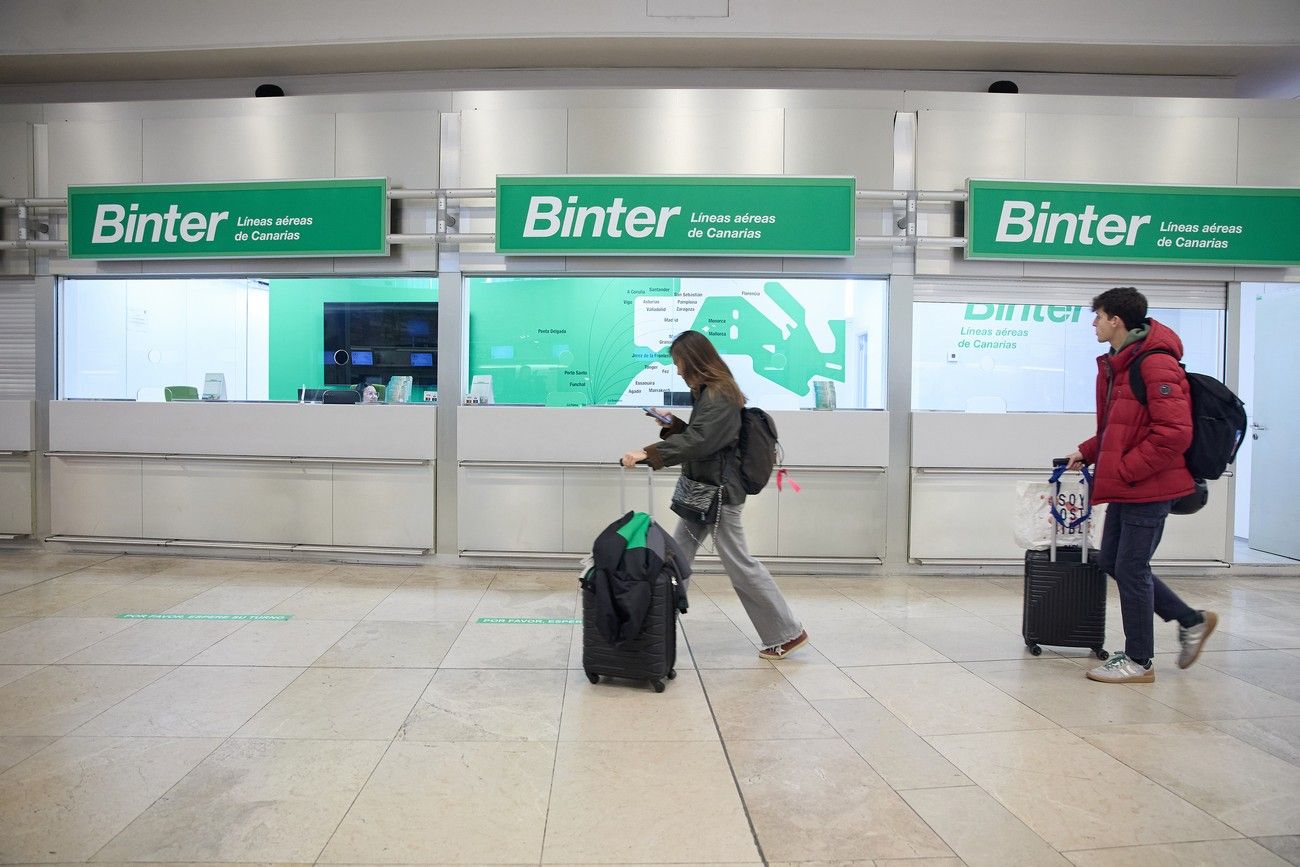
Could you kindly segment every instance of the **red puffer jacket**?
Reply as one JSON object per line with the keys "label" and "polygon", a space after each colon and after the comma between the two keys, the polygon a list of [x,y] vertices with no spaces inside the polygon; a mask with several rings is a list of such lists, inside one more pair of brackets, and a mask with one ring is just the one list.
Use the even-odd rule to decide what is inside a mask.
{"label": "red puffer jacket", "polygon": [[[1177,360],[1182,357],[1183,347],[1177,333],[1151,318],[1147,337],[1123,348],[1120,352],[1098,357],[1097,402],[1098,434],[1078,447],[1086,462],[1095,465],[1094,503],[1117,502],[1142,503],[1176,499],[1192,492],[1196,487],[1183,456],[1192,439],[1191,407],[1187,379]],[[1138,354],[1157,349],[1169,350],[1173,355],[1152,355],[1142,361],[1142,372],[1147,390],[1147,406],[1141,404],[1130,389],[1129,368]]]}

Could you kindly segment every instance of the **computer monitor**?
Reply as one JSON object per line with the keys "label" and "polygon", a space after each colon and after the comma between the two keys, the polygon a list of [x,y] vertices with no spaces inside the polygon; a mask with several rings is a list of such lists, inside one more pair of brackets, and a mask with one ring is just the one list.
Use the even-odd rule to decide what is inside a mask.
{"label": "computer monitor", "polygon": [[361,400],[361,396],[359,392],[354,389],[341,389],[337,390],[325,390],[323,396],[323,404],[358,404]]}

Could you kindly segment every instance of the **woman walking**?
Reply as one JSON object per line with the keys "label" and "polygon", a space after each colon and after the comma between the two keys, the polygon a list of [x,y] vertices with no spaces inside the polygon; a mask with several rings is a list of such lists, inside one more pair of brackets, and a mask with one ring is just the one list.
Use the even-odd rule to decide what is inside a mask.
{"label": "woman walking", "polygon": [[682,518],[673,536],[691,561],[703,539],[716,529],[715,548],[731,581],[764,646],[759,654],[763,659],[780,660],[807,642],[808,637],[765,566],[748,552],[741,519],[746,494],[740,482],[737,446],[741,424],[741,411],[746,401],[730,370],[708,338],[696,331],[686,331],[675,338],[669,350],[674,364],[691,391],[694,406],[689,424],[671,415],[668,422],[661,421],[660,442],[624,455],[622,462],[627,468],[644,461],[656,470],[680,464],[685,478],[722,488],[717,524]]}

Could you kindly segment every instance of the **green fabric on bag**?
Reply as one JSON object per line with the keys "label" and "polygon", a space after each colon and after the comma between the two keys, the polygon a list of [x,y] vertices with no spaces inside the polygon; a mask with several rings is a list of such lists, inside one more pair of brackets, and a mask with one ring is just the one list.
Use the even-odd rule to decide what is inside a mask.
{"label": "green fabric on bag", "polygon": [[631,518],[616,532],[625,539],[627,548],[645,548],[647,543],[647,534],[652,520],[649,514],[641,512],[633,512]]}

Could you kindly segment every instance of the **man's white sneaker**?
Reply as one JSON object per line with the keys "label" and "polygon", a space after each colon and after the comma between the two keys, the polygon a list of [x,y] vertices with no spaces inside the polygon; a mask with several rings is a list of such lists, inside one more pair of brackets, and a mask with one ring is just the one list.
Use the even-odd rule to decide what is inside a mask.
{"label": "man's white sneaker", "polygon": [[1116,652],[1105,663],[1088,671],[1085,676],[1092,680],[1107,683],[1147,683],[1154,682],[1155,676],[1153,663],[1143,667],[1127,657],[1123,652]]}
{"label": "man's white sneaker", "polygon": [[1198,658],[1208,637],[1212,634],[1217,625],[1217,614],[1212,611],[1199,611],[1203,618],[1201,623],[1192,627],[1178,627],[1178,635],[1180,650],[1178,665],[1180,669],[1185,669],[1192,665]]}

